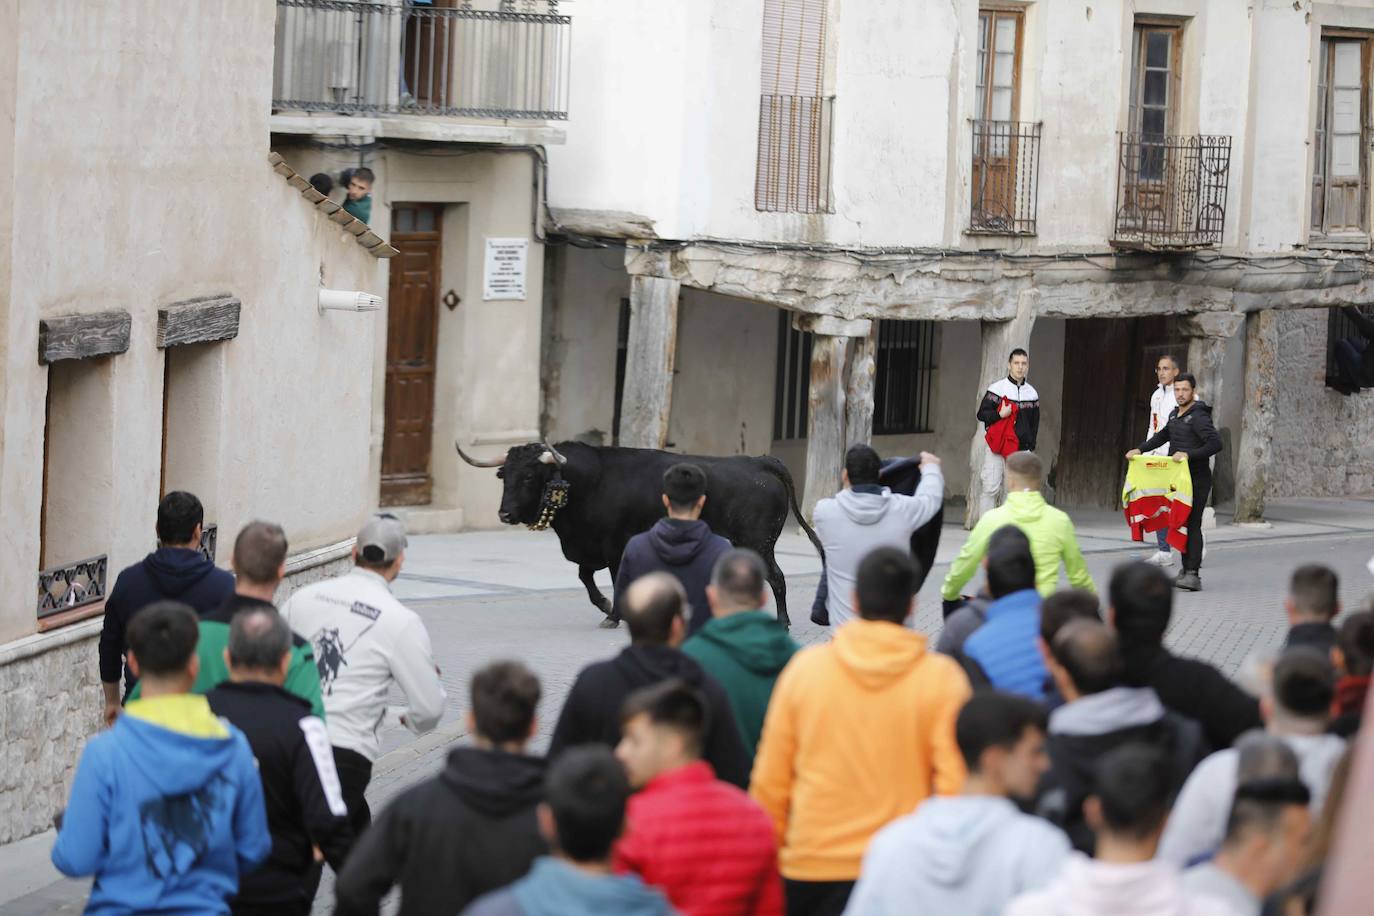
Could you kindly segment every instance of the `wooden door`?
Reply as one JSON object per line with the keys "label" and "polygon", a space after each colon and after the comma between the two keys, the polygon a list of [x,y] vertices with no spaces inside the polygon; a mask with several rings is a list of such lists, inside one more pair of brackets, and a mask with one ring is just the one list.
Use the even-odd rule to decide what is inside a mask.
{"label": "wooden door", "polygon": [[436,364],[441,245],[439,205],[395,205],[392,209],[392,244],[399,252],[390,263],[385,382],[385,410],[380,502],[384,506],[429,504],[432,482],[430,471]]}
{"label": "wooden door", "polygon": [[1318,105],[1314,147],[1313,229],[1326,235],[1356,234],[1365,232],[1365,192],[1366,182],[1365,125],[1368,118],[1366,76],[1370,68],[1369,42],[1364,39],[1342,38],[1323,38],[1318,66]]}
{"label": "wooden door", "polygon": [[1023,12],[1009,10],[984,10],[980,12],[976,86],[975,116],[981,123],[975,128],[972,183],[975,214],[980,225],[1010,228],[1015,222],[1017,193],[1016,157],[1017,133],[1015,129],[1019,107],[1019,71]]}
{"label": "wooden door", "polygon": [[1179,190],[1170,171],[1177,165],[1169,156],[1169,137],[1178,131],[1178,102],[1180,90],[1182,29],[1177,24],[1137,23],[1133,32],[1131,83],[1129,101],[1129,133],[1135,136],[1138,144],[1135,161],[1128,164],[1125,193],[1134,229],[1162,229],[1171,225],[1170,214],[1176,202],[1172,196]]}
{"label": "wooden door", "polygon": [[436,0],[436,2],[422,5],[407,5],[403,51],[402,72],[405,85],[415,104],[424,109],[446,109],[454,106],[451,94],[451,74],[455,60],[456,36],[456,22],[451,16],[439,11],[455,8],[456,0]]}

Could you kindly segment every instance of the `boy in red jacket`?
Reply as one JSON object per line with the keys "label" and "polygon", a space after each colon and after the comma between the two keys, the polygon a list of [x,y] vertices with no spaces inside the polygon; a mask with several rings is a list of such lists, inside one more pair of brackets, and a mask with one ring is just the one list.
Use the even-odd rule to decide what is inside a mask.
{"label": "boy in red jacket", "polygon": [[671,680],[631,693],[621,710],[622,738],[615,751],[639,792],[628,801],[626,830],[613,852],[616,872],[635,872],[648,884],[661,888],[676,909],[686,916],[718,914],[782,914],[784,909],[772,822],[766,813],[740,789],[716,779],[710,765],[700,759],[707,704],[698,692],[681,680]]}

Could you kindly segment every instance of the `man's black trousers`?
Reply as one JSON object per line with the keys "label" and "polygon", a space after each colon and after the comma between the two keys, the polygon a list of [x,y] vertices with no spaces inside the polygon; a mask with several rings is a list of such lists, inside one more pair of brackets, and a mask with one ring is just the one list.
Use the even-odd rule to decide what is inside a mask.
{"label": "man's black trousers", "polygon": [[352,750],[338,747],[333,747],[333,755],[341,786],[341,793],[348,811],[349,820],[356,840],[371,823],[370,810],[365,798],[365,791],[370,781],[373,765],[366,757]]}
{"label": "man's black trousers", "polygon": [[1190,473],[1192,485],[1192,507],[1186,527],[1187,545],[1183,560],[1183,568],[1185,572],[1197,572],[1201,568],[1203,544],[1202,521],[1212,485],[1212,473],[1207,459],[1196,463],[1190,462]]}

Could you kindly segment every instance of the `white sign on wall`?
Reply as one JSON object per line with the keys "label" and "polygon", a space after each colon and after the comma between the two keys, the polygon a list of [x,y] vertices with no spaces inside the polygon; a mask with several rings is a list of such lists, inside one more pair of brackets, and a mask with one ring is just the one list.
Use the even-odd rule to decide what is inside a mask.
{"label": "white sign on wall", "polygon": [[524,300],[526,296],[526,272],[529,241],[524,238],[486,238],[483,300]]}

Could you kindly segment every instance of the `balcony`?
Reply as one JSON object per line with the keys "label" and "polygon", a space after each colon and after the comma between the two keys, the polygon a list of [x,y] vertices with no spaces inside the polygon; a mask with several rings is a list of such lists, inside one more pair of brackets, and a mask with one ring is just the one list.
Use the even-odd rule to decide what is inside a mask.
{"label": "balcony", "polygon": [[971,210],[968,234],[1035,236],[1038,201],[1038,176],[1041,123],[975,120],[972,122],[973,148]]}
{"label": "balcony", "polygon": [[1219,246],[1222,241],[1228,192],[1231,140],[1229,136],[1169,136],[1158,134],[1121,134],[1119,144],[1117,205],[1112,247],[1141,250],[1186,251]]}
{"label": "balcony", "polygon": [[278,0],[272,108],[278,113],[327,113],[339,115],[416,116],[513,121],[566,121],[570,51],[570,17],[557,12],[559,0],[522,0],[519,12],[515,0],[450,0],[451,5],[417,5],[401,0],[362,3],[357,0]]}

